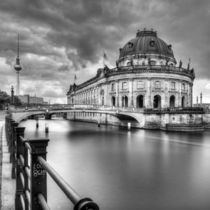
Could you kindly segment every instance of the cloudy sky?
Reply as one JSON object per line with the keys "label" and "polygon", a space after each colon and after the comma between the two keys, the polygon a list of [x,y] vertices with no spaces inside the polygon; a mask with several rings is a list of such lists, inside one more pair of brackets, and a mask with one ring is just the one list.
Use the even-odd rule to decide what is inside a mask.
{"label": "cloudy sky", "polygon": [[94,0],[8,0],[0,2],[0,89],[9,92],[11,85],[16,85],[16,75],[13,69],[16,55],[17,37],[18,32],[20,36],[21,61],[23,69],[21,72],[21,94],[27,94],[41,96],[52,103],[55,102],[66,103],[66,93],[76,74],[78,84],[95,75],[97,68],[102,66],[103,51],[105,51],[108,57],[110,67],[114,66],[115,62],[119,55],[119,48],[123,46],[127,41],[135,36],[137,29],[153,28],[158,32],[158,36],[172,46],[175,56],[178,61],[181,59],[186,67],[190,57],[191,59],[191,66],[195,68],[196,78],[194,85],[194,102],[197,95],[202,91],[204,102],[210,102],[210,70],[209,66],[210,58],[210,0],[205,0]]}

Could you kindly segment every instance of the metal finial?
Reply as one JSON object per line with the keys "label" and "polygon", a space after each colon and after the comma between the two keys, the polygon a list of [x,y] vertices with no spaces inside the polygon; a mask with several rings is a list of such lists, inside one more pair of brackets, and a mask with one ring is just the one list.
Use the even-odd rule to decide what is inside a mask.
{"label": "metal finial", "polygon": [[18,34],[17,47],[17,58],[19,58],[19,32]]}

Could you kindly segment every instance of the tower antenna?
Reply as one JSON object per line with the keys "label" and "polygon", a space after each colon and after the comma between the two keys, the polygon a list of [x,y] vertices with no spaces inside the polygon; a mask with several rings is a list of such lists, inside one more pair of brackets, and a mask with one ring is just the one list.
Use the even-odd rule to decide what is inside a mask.
{"label": "tower antenna", "polygon": [[20,84],[20,80],[19,76],[20,72],[22,69],[21,65],[20,65],[19,50],[19,34],[18,32],[17,43],[17,52],[16,65],[15,63],[14,68],[17,74],[17,83],[16,90],[16,94],[19,95]]}
{"label": "tower antenna", "polygon": [[19,32],[18,34],[18,38],[17,42],[18,40],[17,47],[17,58],[19,58]]}

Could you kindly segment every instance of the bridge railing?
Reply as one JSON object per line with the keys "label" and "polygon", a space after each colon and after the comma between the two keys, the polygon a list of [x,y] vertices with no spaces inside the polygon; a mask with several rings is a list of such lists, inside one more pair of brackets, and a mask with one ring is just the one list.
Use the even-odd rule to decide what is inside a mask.
{"label": "bridge railing", "polygon": [[24,139],[24,127],[18,127],[18,124],[12,120],[9,116],[7,116],[5,122],[6,137],[10,153],[10,161],[12,164],[12,178],[16,178],[15,208],[15,210],[20,210],[24,209],[29,210],[50,210],[49,206],[47,203],[47,173],[51,177],[64,193],[73,204],[74,206],[74,210],[99,210],[98,206],[92,199],[88,198],[82,198],[50,165],[47,161],[47,146],[50,139]]}

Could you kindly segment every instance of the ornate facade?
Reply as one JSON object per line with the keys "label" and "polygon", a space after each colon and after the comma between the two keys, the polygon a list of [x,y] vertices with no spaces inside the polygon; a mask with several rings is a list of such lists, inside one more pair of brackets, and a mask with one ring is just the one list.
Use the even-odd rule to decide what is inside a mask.
{"label": "ornate facade", "polygon": [[193,82],[195,77],[193,69],[190,69],[190,65],[188,64],[187,68],[183,68],[181,60],[178,65],[177,63],[172,50],[172,46],[168,44],[158,37],[156,32],[152,30],[137,31],[136,37],[127,42],[120,50],[119,58],[116,62],[116,67],[110,70],[106,65],[104,68],[98,69],[96,76],[85,82],[79,85],[74,84],[69,86],[70,88],[67,94],[68,104],[89,105],[100,106],[134,108],[145,109],[143,108],[152,109],[183,107],[192,107],[192,96]]}

